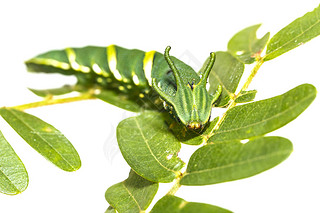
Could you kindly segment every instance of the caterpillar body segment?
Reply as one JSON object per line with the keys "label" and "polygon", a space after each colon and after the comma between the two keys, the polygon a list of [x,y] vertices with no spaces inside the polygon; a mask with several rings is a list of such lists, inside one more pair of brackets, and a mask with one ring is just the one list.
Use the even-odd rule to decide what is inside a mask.
{"label": "caterpillar body segment", "polygon": [[209,120],[213,103],[221,95],[221,87],[214,96],[207,93],[206,87],[207,77],[212,68],[214,60],[213,54],[211,60],[203,74],[202,78],[189,66],[175,57],[169,56],[169,46],[164,54],[154,51],[145,52],[137,49],[127,49],[114,45],[106,47],[87,46],[82,48],[67,48],[63,50],[54,50],[39,55],[25,62],[30,72],[59,73],[66,75],[73,75],[77,77],[79,85],[89,88],[95,87],[99,87],[106,90],[115,90],[123,94],[127,94],[131,100],[147,102],[154,104],[159,108],[160,99],[165,101],[164,106],[168,110],[182,123],[190,129],[198,129],[203,127]]}

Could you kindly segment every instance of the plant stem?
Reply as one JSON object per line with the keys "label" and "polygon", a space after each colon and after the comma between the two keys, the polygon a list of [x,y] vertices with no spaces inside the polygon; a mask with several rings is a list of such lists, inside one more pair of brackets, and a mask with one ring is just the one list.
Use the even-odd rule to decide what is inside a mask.
{"label": "plant stem", "polygon": [[210,133],[208,135],[206,138],[206,142],[204,143],[207,143],[207,140],[213,135],[215,130],[217,130],[223,121],[228,111],[229,110],[236,105],[235,99],[244,91],[247,90],[250,84],[257,73],[261,66],[264,62],[262,57],[259,57],[257,60],[256,64],[252,70],[249,76],[239,92],[235,95],[232,97],[226,110],[217,123]]}
{"label": "plant stem", "polygon": [[57,104],[68,103],[78,101],[93,99],[95,98],[90,91],[87,93],[83,93],[78,96],[72,97],[55,99],[51,98],[48,98],[41,101],[35,102],[30,103],[16,106],[10,107],[18,110],[23,110],[21,111],[28,109],[45,106]]}
{"label": "plant stem", "polygon": [[180,187],[181,187],[180,182],[181,178],[185,175],[182,173],[180,173],[180,174],[175,180],[174,184],[170,190],[168,191],[167,195],[173,195],[177,192]]}
{"label": "plant stem", "polygon": [[254,78],[261,66],[264,62],[262,58],[260,58],[257,62],[253,69],[252,69],[251,73],[247,79],[245,83],[239,92],[234,99],[242,92],[248,89],[249,86],[252,81],[253,77]]}
{"label": "plant stem", "polygon": [[181,186],[179,182],[180,181],[176,181],[172,188],[168,191],[167,195],[174,195],[178,190]]}

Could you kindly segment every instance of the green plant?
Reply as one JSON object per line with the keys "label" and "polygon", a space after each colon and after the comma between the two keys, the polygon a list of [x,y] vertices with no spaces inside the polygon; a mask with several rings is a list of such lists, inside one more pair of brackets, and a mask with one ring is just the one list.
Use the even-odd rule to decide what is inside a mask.
{"label": "green plant", "polygon": [[[157,189],[158,182],[176,182],[168,194],[156,204],[152,212],[164,212],[169,208],[171,212],[183,206],[184,212],[200,211],[217,212],[229,212],[220,208],[205,204],[189,203],[174,196],[176,190],[182,185],[203,185],[224,182],[252,176],[276,165],[288,157],[292,150],[292,142],[280,137],[264,137],[265,134],[281,127],[295,118],[310,104],[315,97],[316,92],[314,87],[307,84],[299,86],[282,95],[269,99],[236,106],[236,104],[253,101],[256,91],[247,91],[248,86],[262,64],[307,41],[319,34],[318,20],[319,8],[295,21],[279,32],[268,42],[269,33],[259,40],[255,35],[258,25],[247,28],[237,34],[229,41],[228,52],[216,52],[217,59],[209,77],[210,88],[209,92],[215,92],[220,84],[223,89],[216,106],[226,107],[226,112],[219,118],[214,119],[203,132],[193,131],[188,130],[166,114],[157,110],[144,112],[139,116],[127,119],[121,122],[117,129],[119,146],[125,159],[135,172],[131,172],[129,178],[121,184],[117,184],[109,188],[106,193],[107,201],[120,212],[133,211],[137,209],[144,210],[150,203]],[[81,92],[80,96],[68,98],[48,99],[35,103],[1,109],[0,113],[11,126],[34,148],[49,160],[64,170],[71,171],[77,170],[80,166],[79,156],[67,139],[62,136],[60,132],[50,125],[22,111],[30,108],[52,104],[88,99],[96,97],[120,106],[124,103],[117,91],[111,90],[105,91],[101,90],[99,94],[79,81],[78,85],[55,90],[43,91],[32,90],[39,95],[58,95],[75,90]],[[2,147],[3,152],[1,156],[5,163],[9,163],[8,167],[3,167],[2,191],[9,194],[17,194],[26,188],[28,179],[24,166],[1,134]],[[177,156],[181,143],[193,145],[204,145],[195,152],[189,161],[186,172],[180,172],[184,164]],[[237,94],[235,94],[245,64],[256,63],[248,79]],[[128,100],[126,106],[135,106],[137,102]],[[259,55],[267,43],[267,48],[265,56]],[[128,199],[122,204],[124,196]],[[108,211],[115,211],[110,207]],[[251,112],[249,115],[243,112]],[[243,141],[249,138],[249,142]]]}

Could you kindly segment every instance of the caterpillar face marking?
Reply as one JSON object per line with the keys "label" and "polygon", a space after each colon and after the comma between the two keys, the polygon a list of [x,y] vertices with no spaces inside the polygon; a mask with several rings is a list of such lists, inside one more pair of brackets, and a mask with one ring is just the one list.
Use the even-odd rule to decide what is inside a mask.
{"label": "caterpillar face marking", "polygon": [[177,87],[177,93],[173,96],[169,95],[162,91],[156,82],[156,79],[153,79],[152,84],[153,88],[157,91],[164,100],[172,106],[177,117],[180,121],[190,129],[200,129],[209,121],[211,113],[211,109],[213,104],[218,98],[223,90],[220,85],[215,95],[210,95],[206,89],[207,79],[215,61],[215,57],[214,53],[210,53],[210,59],[199,82],[196,85],[193,81],[190,83],[184,84],[180,72],[177,68],[174,63],[171,59],[169,55],[170,47],[167,47],[164,56],[169,66],[173,72],[176,81]]}
{"label": "caterpillar face marking", "polygon": [[106,47],[99,47],[89,46],[81,48],[67,48],[63,50],[57,50],[46,52],[26,61],[28,70],[34,72],[59,73],[67,75],[75,75],[78,80],[78,84],[90,88],[95,87],[107,90],[116,90],[120,93],[125,93],[127,97],[133,100],[143,100],[143,106],[150,103],[154,104],[158,107],[163,103],[163,107],[179,122],[191,129],[201,129],[209,120],[213,103],[217,100],[221,93],[221,87],[218,88],[216,94],[212,95],[208,93],[206,88],[208,75],[212,68],[215,58],[214,54],[211,53],[209,62],[201,77],[190,67],[181,61],[173,57],[169,56],[170,47],[167,47],[164,55],[155,51],[144,52],[140,50],[134,49],[129,50],[115,45]]}

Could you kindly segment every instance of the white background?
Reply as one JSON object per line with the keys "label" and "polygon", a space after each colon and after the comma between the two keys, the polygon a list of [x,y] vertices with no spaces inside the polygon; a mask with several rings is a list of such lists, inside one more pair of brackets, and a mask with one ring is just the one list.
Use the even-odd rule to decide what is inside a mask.
{"label": "white background", "polygon": [[[296,18],[317,7],[319,2],[311,0],[297,1],[281,1],[277,0],[261,1],[254,0],[230,1],[103,1],[64,1],[60,0],[50,1],[0,1],[0,74],[0,106],[11,106],[41,100],[26,89],[26,87],[38,88],[42,86],[53,87],[63,85],[64,79],[46,75],[41,77],[27,74],[23,62],[27,59],[48,50],[89,45],[105,46],[115,44],[129,48],[163,51],[168,44],[172,46],[171,54],[181,58],[196,68],[205,60],[211,51],[225,50],[228,40],[238,31],[253,24],[264,23],[259,31],[259,37],[270,30],[272,35]],[[27,190],[16,196],[0,195],[0,211],[13,213],[22,212],[45,213],[60,212],[104,212],[108,205],[104,198],[104,192],[110,186],[126,178],[130,169],[121,156],[116,146],[115,129],[118,122],[131,114],[101,101],[95,100],[29,110],[29,112],[52,124],[63,132],[73,144],[81,156],[82,166],[80,170],[72,173],[61,171],[37,153],[8,127],[4,121],[0,120],[1,130],[22,160],[27,168],[30,180]],[[320,212],[319,200],[320,194],[320,177],[319,166],[320,160],[319,121],[320,97],[298,118],[285,127],[270,134],[289,138],[294,143],[294,151],[288,160],[273,169],[256,176],[242,180],[209,186],[195,187],[182,187],[176,195],[190,201],[204,202],[224,207],[238,213]],[[302,83],[313,83],[319,90],[320,82],[320,67],[319,58],[320,38],[317,38],[263,65],[250,87],[258,90],[257,99],[268,98],[282,93]],[[161,184],[157,199],[164,195],[170,186]],[[186,152],[189,147],[182,147],[181,156]]]}

